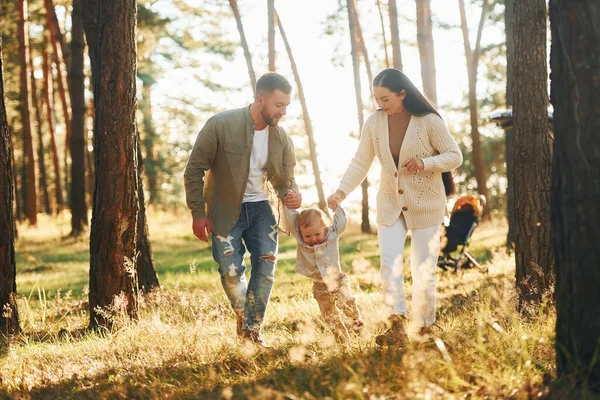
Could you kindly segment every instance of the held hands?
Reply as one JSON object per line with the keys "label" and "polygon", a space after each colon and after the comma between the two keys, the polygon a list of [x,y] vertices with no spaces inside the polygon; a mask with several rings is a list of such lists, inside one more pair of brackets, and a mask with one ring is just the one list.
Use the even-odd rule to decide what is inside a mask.
{"label": "held hands", "polygon": [[424,170],[425,167],[423,162],[422,159],[413,157],[408,159],[403,163],[402,167],[406,168],[409,172],[418,172]]}
{"label": "held hands", "polygon": [[343,201],[344,197],[339,192],[335,192],[335,193],[328,197],[327,202],[328,207],[332,210],[335,210],[338,206],[341,201]]}
{"label": "held hands", "polygon": [[207,233],[212,236],[212,233],[208,217],[203,218],[193,219],[193,227],[192,225],[194,235],[199,239],[205,242],[209,241],[207,240]]}
{"label": "held hands", "polygon": [[284,198],[284,204],[288,209],[293,210],[300,208],[302,203],[302,196],[300,192],[294,192],[294,191],[290,189]]}

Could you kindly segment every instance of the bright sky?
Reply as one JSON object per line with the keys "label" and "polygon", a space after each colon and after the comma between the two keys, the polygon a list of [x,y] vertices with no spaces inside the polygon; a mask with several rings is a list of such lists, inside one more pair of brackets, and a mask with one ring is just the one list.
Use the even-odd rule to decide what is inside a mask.
{"label": "bright sky", "polygon": [[[326,196],[335,189],[357,146],[356,140],[349,138],[349,134],[358,130],[349,39],[347,33],[333,37],[323,36],[325,17],[337,10],[337,0],[277,0],[275,5],[283,24],[299,70],[315,135]],[[458,4],[456,0],[432,0],[431,5],[435,19],[458,27],[450,30],[434,29],[434,39],[437,75],[438,100],[445,118],[444,106],[459,103],[467,89],[467,78]],[[263,0],[240,0],[239,5],[257,76],[267,71],[267,2]],[[404,71],[420,89],[421,83],[419,54],[417,46],[415,21],[416,9],[414,0],[397,0]],[[376,0],[360,0],[359,5],[360,16],[374,75],[383,68],[384,51]],[[217,79],[228,86],[244,88],[240,93],[229,97],[227,104],[218,105],[223,109],[242,107],[252,102],[252,92],[241,46],[234,62],[223,64]],[[190,83],[188,73],[173,71],[158,83],[153,94],[154,109],[159,112],[161,104],[165,104],[175,88],[180,95],[196,100],[202,91]],[[277,69],[295,85],[284,46],[277,31]],[[290,132],[292,126],[298,126],[296,120],[301,117],[301,104],[295,96],[281,125]],[[501,28],[491,27],[484,30],[483,43],[499,42],[504,38]],[[467,10],[472,44],[479,17],[480,9]],[[370,100],[368,78],[363,70],[362,86],[365,106],[373,107],[374,103]],[[239,42],[239,35],[232,17],[227,34],[228,39]],[[305,203],[316,201],[316,189],[304,192]],[[344,66],[334,65],[331,60],[334,53],[343,56]],[[305,147],[305,136],[295,137],[297,147]],[[356,190],[349,199],[356,204],[360,198],[360,190]],[[299,178],[301,184],[315,182],[311,176]],[[386,35],[389,43],[389,21],[385,12]],[[190,141],[194,141],[200,126],[193,129]],[[346,13],[344,8],[342,23],[346,24]],[[377,166],[371,172],[371,176],[377,176]],[[382,0],[382,7],[387,7],[387,2]],[[364,112],[365,120],[370,112]],[[372,191],[372,200],[376,194]]]}

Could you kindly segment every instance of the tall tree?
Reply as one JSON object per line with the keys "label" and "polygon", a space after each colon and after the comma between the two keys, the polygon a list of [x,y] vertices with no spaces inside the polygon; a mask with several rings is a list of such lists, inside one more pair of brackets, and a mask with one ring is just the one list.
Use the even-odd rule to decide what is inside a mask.
{"label": "tall tree", "polygon": [[[95,171],[95,189],[90,242],[90,291],[89,296],[90,328],[111,325],[111,319],[98,309],[119,305],[115,298],[123,293],[127,303],[123,308],[131,318],[137,318],[139,314],[136,262],[137,258],[137,219],[139,208],[138,188],[137,135],[135,122],[136,102],[136,0],[103,0],[96,10],[97,27],[95,53],[92,59],[93,68],[95,115],[94,131]],[[84,16],[84,27],[88,20]]]}
{"label": "tall tree", "polygon": [[432,23],[432,18],[430,0],[416,0],[417,28],[417,38],[419,50],[421,66],[421,74],[423,85],[423,90],[428,98],[435,104],[437,104],[437,91],[436,78],[435,57],[433,36]]}
{"label": "tall tree", "polygon": [[551,60],[551,100],[554,110],[554,130],[555,140],[553,156],[552,185],[552,230],[556,270],[556,302],[557,312],[556,335],[557,373],[559,378],[573,377],[578,386],[600,393],[600,364],[598,360],[600,337],[600,291],[597,286],[600,281],[600,247],[596,241],[600,234],[600,142],[599,135],[600,130],[600,40],[600,15],[596,0],[550,0],[550,19],[552,35]]}
{"label": "tall tree", "polygon": [[363,34],[359,16],[358,11],[356,0],[354,0],[354,9],[353,13],[355,18],[355,27],[357,35],[358,46],[360,54],[363,56],[363,60],[365,64],[365,67],[369,81],[369,89],[372,96],[372,87],[373,77],[370,60],[369,58],[365,40]]}
{"label": "tall tree", "polygon": [[[140,100],[139,107],[142,113],[143,119],[143,130],[145,135],[142,141],[146,156],[143,161],[145,173],[148,180],[149,204],[155,204],[158,202],[157,169],[156,167],[157,159],[154,143],[158,136],[154,125],[152,107],[152,87],[155,81],[152,79],[146,79],[146,77],[142,77],[142,96]],[[140,161],[143,159],[140,156]]]}
{"label": "tall tree", "polygon": [[54,7],[52,0],[44,0],[44,5],[46,12],[46,17],[47,25],[51,35],[52,40],[60,46],[60,51],[56,53],[59,54],[59,58],[64,61],[67,71],[69,71],[70,63],[70,52],[60,28],[58,20]]}
{"label": "tall tree", "polygon": [[18,10],[19,14],[18,27],[18,32],[20,63],[21,68],[20,73],[20,84],[21,114],[23,129],[25,164],[27,169],[26,178],[26,183],[23,184],[23,189],[27,188],[26,199],[27,204],[26,213],[28,220],[31,225],[36,225],[37,221],[37,206],[36,175],[33,144],[31,129],[31,118],[30,114],[31,104],[31,84],[30,77],[28,73],[29,53],[27,49],[29,42],[29,31],[27,18],[28,12],[28,5],[27,0],[18,0]]}
{"label": "tall tree", "polygon": [[[399,33],[398,16],[396,0],[388,0],[389,13],[391,34],[392,52],[393,64],[393,68],[397,69],[401,71],[403,70]],[[435,65],[434,67],[434,79],[435,77]],[[387,59],[387,48],[386,50],[386,61]],[[378,7],[379,5],[379,0],[378,1]],[[384,36],[385,38],[385,31]]]}
{"label": "tall tree", "polygon": [[[12,149],[8,126],[4,98],[3,60],[2,53],[2,37],[0,33],[0,224],[1,228],[0,233],[0,307],[0,325],[3,333],[14,333],[20,330],[16,300],[16,266],[14,244],[15,232],[14,228],[15,224],[13,212]],[[3,5],[0,1],[0,12]],[[8,332],[3,331],[7,328]]]}
{"label": "tall tree", "polygon": [[[470,113],[472,148],[472,153],[475,176],[478,187],[478,193],[488,198],[487,179],[479,130],[479,115],[476,91],[477,83],[477,72],[481,49],[481,38],[485,20],[489,5],[488,0],[483,0],[480,18],[477,33],[476,43],[474,49],[471,49],[464,0],[458,0],[465,53],[468,77],[468,93]],[[484,216],[489,215],[489,207],[484,208]]]}
{"label": "tall tree", "polygon": [[277,20],[280,33],[282,37],[291,65],[292,69],[298,88],[298,94],[301,104],[307,137],[309,145],[310,155],[319,201],[319,208],[328,214],[328,211],[323,188],[323,184],[321,179],[315,141],[311,122],[301,80],[295,60],[281,21],[276,11],[275,16]]}
{"label": "tall tree", "polygon": [[[505,142],[507,186],[507,216],[508,222],[507,245],[508,249],[513,249],[515,240],[515,209],[514,205],[515,201],[514,186],[514,157],[515,153],[513,147],[513,128],[505,129]],[[513,26],[512,16],[514,0],[505,0],[505,23],[506,45],[507,71],[506,100],[507,107],[513,107],[512,80],[513,73],[512,66],[514,57]]]}
{"label": "tall tree", "polygon": [[521,306],[533,303],[540,303],[543,296],[553,282],[554,259],[551,246],[550,207],[551,175],[551,141],[548,132],[548,108],[546,46],[546,0],[536,0],[526,2],[515,2],[513,12],[514,54],[512,70],[514,149],[515,229],[515,245],[516,279]]}
{"label": "tall tree", "polygon": [[[360,49],[357,45],[358,35],[356,25],[358,19],[356,10],[354,0],[347,0],[347,7],[349,27],[351,47],[351,54],[353,66],[353,71],[355,90],[355,96],[359,126],[359,132],[362,132],[362,128],[364,123],[362,95],[360,72],[359,53]],[[361,229],[363,233],[371,233],[369,214],[368,189],[369,181],[365,178],[362,184],[362,216]]]}
{"label": "tall tree", "polygon": [[269,67],[269,71],[275,71],[276,69],[275,60],[276,56],[275,49],[275,15],[274,0],[267,0],[268,8],[268,53]]}
{"label": "tall tree", "polygon": [[237,27],[240,37],[241,44],[244,51],[244,54],[252,88],[254,92],[256,85],[256,77],[252,62],[251,55],[244,31],[242,22],[241,17],[237,3],[237,0],[229,0],[229,3],[234,15],[236,22]]}
{"label": "tall tree", "polygon": [[85,46],[81,10],[81,0],[73,0],[71,40],[71,65],[69,73],[69,85],[72,110],[71,129],[71,139],[70,148],[72,162],[71,167],[71,174],[70,199],[69,203],[71,210],[71,235],[78,236],[88,224],[87,214],[85,176],[85,112],[84,53]]}

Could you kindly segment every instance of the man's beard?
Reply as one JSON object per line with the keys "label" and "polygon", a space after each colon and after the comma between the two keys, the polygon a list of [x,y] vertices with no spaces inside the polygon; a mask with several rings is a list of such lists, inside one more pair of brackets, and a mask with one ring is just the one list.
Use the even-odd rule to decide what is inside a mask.
{"label": "man's beard", "polygon": [[275,127],[279,124],[276,122],[274,122],[274,118],[267,115],[261,110],[261,115],[263,119],[267,124],[267,125],[273,127]]}

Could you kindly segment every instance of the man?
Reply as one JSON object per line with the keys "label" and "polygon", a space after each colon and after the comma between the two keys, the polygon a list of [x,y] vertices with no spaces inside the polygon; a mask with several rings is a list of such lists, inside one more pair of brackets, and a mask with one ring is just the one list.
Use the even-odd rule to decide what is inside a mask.
{"label": "man", "polygon": [[[278,223],[268,200],[267,180],[271,183],[277,195],[290,210],[300,208],[302,198],[296,187],[293,169],[296,164],[293,145],[290,138],[278,124],[290,103],[291,85],[284,77],[276,73],[267,73],[257,81],[255,99],[249,107],[221,112],[210,118],[198,135],[184,173],[187,205],[192,210],[194,235],[203,241],[207,241],[207,233],[212,235],[212,254],[219,267],[222,285],[237,317],[236,334],[242,338],[266,347],[261,335],[261,327],[272,289],[278,249]],[[246,281],[244,255],[247,247],[251,256],[251,273],[249,282]]]}

